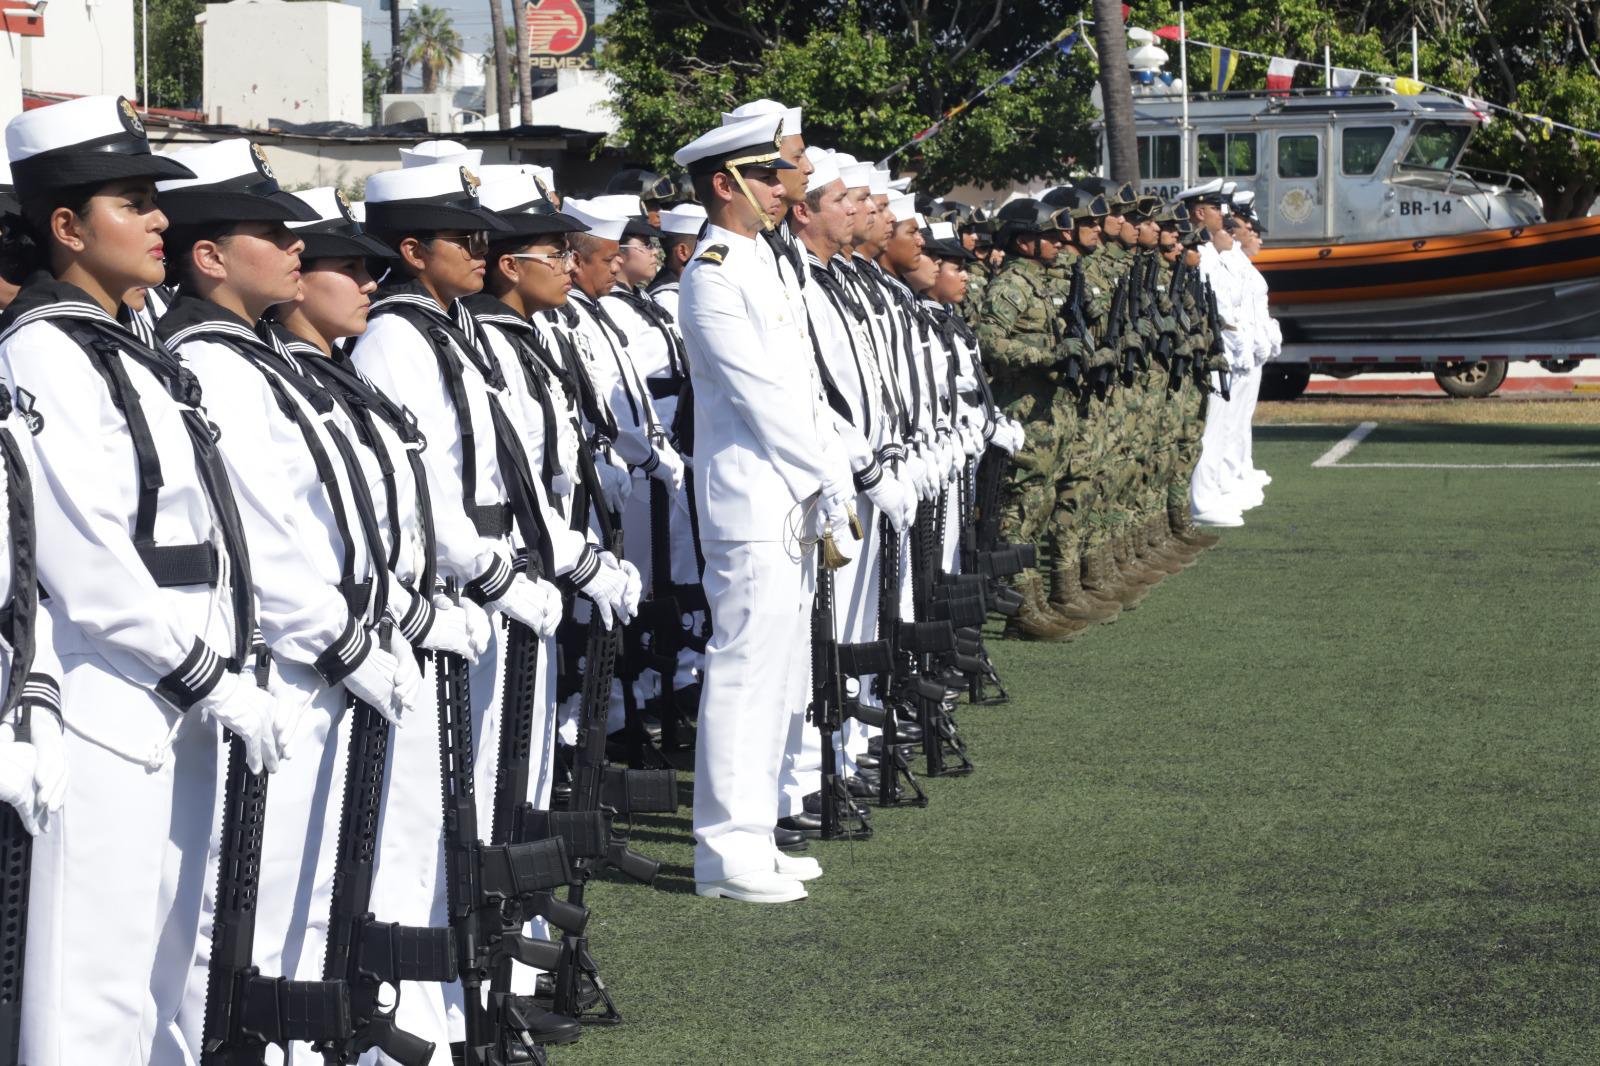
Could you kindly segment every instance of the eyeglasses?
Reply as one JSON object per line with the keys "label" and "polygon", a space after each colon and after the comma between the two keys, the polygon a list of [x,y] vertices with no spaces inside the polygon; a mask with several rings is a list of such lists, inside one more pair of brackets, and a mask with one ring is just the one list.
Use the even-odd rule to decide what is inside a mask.
{"label": "eyeglasses", "polygon": [[654,255],[656,249],[648,244],[627,244],[621,246],[621,252],[626,253],[640,252]]}
{"label": "eyeglasses", "polygon": [[488,253],[489,241],[487,233],[483,231],[475,231],[470,233],[454,235],[438,234],[429,239],[433,241],[443,241],[454,244],[466,251],[468,255],[474,258],[482,258]]}
{"label": "eyeglasses", "polygon": [[575,253],[569,250],[558,253],[533,253],[529,252],[519,253],[505,253],[508,257],[516,259],[531,259],[567,265],[571,263],[575,257]]}

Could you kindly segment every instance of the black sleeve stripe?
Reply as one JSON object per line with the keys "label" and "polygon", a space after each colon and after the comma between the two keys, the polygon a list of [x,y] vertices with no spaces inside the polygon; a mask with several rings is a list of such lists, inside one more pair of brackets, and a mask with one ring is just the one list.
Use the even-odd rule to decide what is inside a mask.
{"label": "black sleeve stripe", "polygon": [[427,597],[419,593],[413,593],[413,601],[403,617],[399,621],[399,628],[402,636],[410,643],[414,645],[425,635],[432,626],[436,613],[434,606]]}
{"label": "black sleeve stripe", "polygon": [[512,584],[515,573],[507,561],[497,555],[488,570],[466,586],[464,593],[477,604],[483,606],[502,597]]}
{"label": "black sleeve stripe", "polygon": [[52,676],[40,673],[29,673],[21,693],[21,702],[25,705],[47,709],[59,716],[61,712],[61,696],[59,682]]}
{"label": "black sleeve stripe", "polygon": [[188,655],[177,668],[159,681],[156,687],[156,692],[181,710],[186,710],[210,693],[220,682],[224,673],[223,659],[202,641],[197,639]]}
{"label": "black sleeve stripe", "polygon": [[875,456],[866,466],[854,473],[854,482],[858,491],[864,492],[868,491],[882,480],[883,474],[883,468]]}
{"label": "black sleeve stripe", "polygon": [[351,617],[345,629],[325,651],[318,657],[313,666],[329,685],[339,684],[365,659],[372,649],[372,636],[355,617]]}
{"label": "black sleeve stripe", "polygon": [[650,455],[643,463],[639,465],[638,469],[647,475],[654,471],[660,464],[660,455],[653,450]]}
{"label": "black sleeve stripe", "polygon": [[602,565],[600,556],[593,546],[586,543],[578,560],[572,569],[566,576],[574,585],[581,588],[587,585],[598,573]]}

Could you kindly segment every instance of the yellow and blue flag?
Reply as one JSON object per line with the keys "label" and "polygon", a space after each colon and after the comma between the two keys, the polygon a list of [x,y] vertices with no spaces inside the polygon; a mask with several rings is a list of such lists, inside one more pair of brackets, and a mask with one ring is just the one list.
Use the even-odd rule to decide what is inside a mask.
{"label": "yellow and blue flag", "polygon": [[1230,49],[1214,45],[1211,48],[1212,67],[1211,92],[1226,92],[1237,69],[1239,57]]}

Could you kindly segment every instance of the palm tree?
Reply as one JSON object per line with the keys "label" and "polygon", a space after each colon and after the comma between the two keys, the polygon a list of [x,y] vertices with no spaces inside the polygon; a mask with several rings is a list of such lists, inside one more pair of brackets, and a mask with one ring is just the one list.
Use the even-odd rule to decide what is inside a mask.
{"label": "palm tree", "polygon": [[[495,100],[500,130],[510,129],[510,74],[506,44],[506,27],[504,23],[504,0],[489,0],[490,9],[492,62],[495,75]],[[485,100],[485,110],[489,103]]]}
{"label": "palm tree", "polygon": [[1133,111],[1131,81],[1127,59],[1128,50],[1120,0],[1094,0],[1095,26],[1095,45],[1099,55],[1099,79],[1103,102],[1104,126],[1107,139],[1110,179],[1118,183],[1139,181],[1137,142]]}
{"label": "palm tree", "polygon": [[527,16],[528,0],[513,0],[516,68],[520,124],[528,125],[532,124],[531,57],[528,35]]}
{"label": "palm tree", "polygon": [[426,4],[418,4],[409,17],[402,32],[402,47],[406,66],[417,65],[421,68],[423,93],[431,93],[435,91],[440,74],[450,71],[463,56],[462,37],[454,28],[451,16],[445,10]]}

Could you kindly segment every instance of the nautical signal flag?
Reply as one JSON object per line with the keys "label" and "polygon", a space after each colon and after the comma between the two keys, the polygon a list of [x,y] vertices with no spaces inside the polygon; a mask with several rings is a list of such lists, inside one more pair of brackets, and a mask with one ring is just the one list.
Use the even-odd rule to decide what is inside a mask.
{"label": "nautical signal flag", "polygon": [[1333,67],[1331,74],[1331,83],[1334,96],[1348,96],[1360,80],[1361,71],[1349,68]]}
{"label": "nautical signal flag", "polygon": [[1279,57],[1270,60],[1266,81],[1266,88],[1274,94],[1287,95],[1299,62]]}
{"label": "nautical signal flag", "polygon": [[1184,39],[1184,32],[1182,27],[1175,25],[1169,25],[1158,28],[1153,32],[1154,36],[1173,41],[1180,41]]}
{"label": "nautical signal flag", "polygon": [[1422,91],[1423,85],[1420,81],[1407,77],[1396,77],[1393,87],[1396,94],[1401,95],[1419,95]]}
{"label": "nautical signal flag", "polygon": [[1212,67],[1211,92],[1227,92],[1238,66],[1238,56],[1230,49],[1214,45],[1211,48]]}

